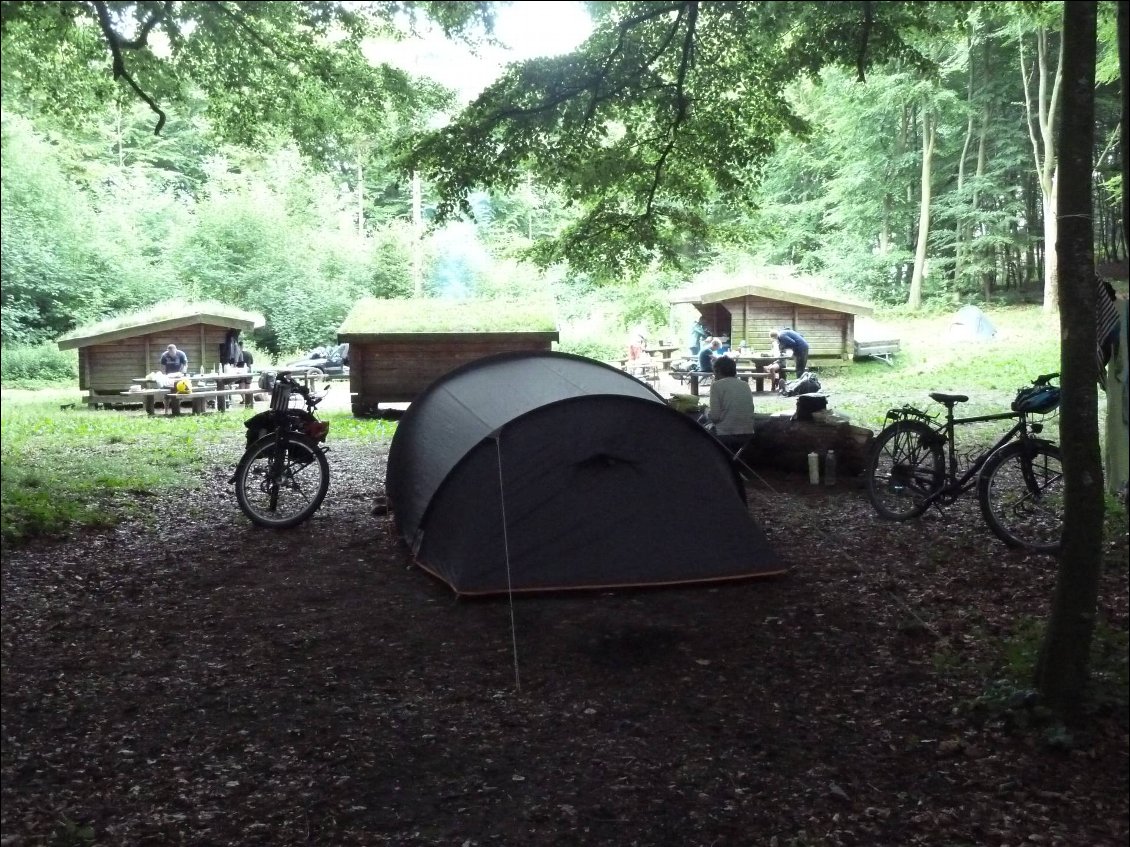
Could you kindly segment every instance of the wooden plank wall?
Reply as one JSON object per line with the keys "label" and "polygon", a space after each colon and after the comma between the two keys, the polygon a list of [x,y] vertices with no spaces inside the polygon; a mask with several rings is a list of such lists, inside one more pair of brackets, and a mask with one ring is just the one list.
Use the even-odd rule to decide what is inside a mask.
{"label": "wooden plank wall", "polygon": [[482,336],[465,338],[428,344],[426,348],[410,340],[400,341],[350,342],[350,390],[354,395],[353,404],[355,412],[375,409],[378,403],[411,402],[436,379],[459,366],[486,356],[506,352],[546,351],[551,349],[551,341],[516,338],[512,336]]}
{"label": "wooden plank wall", "polygon": [[731,340],[736,345],[743,337],[753,350],[767,350],[770,346],[769,331],[791,326],[809,341],[811,356],[834,356],[850,361],[853,353],[854,333],[854,318],[852,314],[821,309],[753,296],[724,302],[732,317]]}
{"label": "wooden plank wall", "polygon": [[187,354],[190,372],[209,372],[219,364],[219,348],[227,336],[228,328],[201,324],[196,324],[164,332],[138,336],[83,348],[79,350],[80,387],[93,393],[104,394],[127,390],[134,379],[158,369],[160,357],[169,343],[173,343]]}

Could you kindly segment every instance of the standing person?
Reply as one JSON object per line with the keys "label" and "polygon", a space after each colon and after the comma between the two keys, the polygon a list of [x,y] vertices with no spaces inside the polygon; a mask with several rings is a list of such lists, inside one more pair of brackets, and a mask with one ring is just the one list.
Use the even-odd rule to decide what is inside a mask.
{"label": "standing person", "polygon": [[709,338],[709,333],[703,324],[701,320],[696,320],[692,326],[690,332],[689,348],[691,356],[698,356],[701,350],[705,339]]}
{"label": "standing person", "polygon": [[[769,333],[770,337],[778,348],[782,357],[789,352],[796,359],[796,374],[799,379],[806,369],[809,352],[809,344],[798,332],[788,329],[782,331],[774,330]],[[766,370],[773,374],[774,382],[779,384],[780,390],[784,390],[785,377],[783,365],[783,361],[779,360],[777,363],[767,366]]]}
{"label": "standing person", "polygon": [[[252,353],[244,348],[242,343],[238,343],[238,352],[235,363],[237,367],[242,368],[246,367],[249,373],[253,364],[254,358]],[[243,395],[243,405],[248,406],[253,406],[254,402],[254,395],[249,393]],[[237,383],[238,387],[242,389],[246,389],[251,387],[251,381],[249,377],[247,380],[242,380]]]}
{"label": "standing person", "polygon": [[708,417],[714,432],[723,443],[732,450],[740,449],[754,432],[754,403],[751,389],[745,381],[737,378],[737,363],[732,357],[722,356],[713,362],[714,380],[710,390]]}
{"label": "standing person", "polygon": [[188,362],[186,354],[177,348],[175,344],[170,343],[160,358],[159,364],[163,372],[167,375],[174,375],[187,374],[188,368]]}

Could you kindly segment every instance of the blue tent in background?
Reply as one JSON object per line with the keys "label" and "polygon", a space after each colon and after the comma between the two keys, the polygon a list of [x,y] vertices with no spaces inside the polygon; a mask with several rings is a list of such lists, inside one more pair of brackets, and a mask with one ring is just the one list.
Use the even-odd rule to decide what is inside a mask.
{"label": "blue tent in background", "polygon": [[997,330],[987,317],[977,306],[968,305],[961,308],[956,314],[950,326],[950,336],[956,339],[967,340],[986,340],[994,337]]}

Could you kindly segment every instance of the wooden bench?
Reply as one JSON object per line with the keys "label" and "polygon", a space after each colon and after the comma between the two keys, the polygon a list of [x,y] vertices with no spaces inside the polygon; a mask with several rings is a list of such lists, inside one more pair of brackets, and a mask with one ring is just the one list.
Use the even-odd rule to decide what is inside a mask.
{"label": "wooden bench", "polygon": [[262,393],[262,389],[255,387],[230,389],[194,391],[189,394],[180,394],[172,393],[168,395],[172,403],[173,414],[179,414],[180,401],[191,400],[193,415],[204,414],[206,410],[206,403],[210,400],[214,400],[218,411],[222,412],[226,411],[228,399],[235,396],[242,396],[253,401],[248,405],[253,405],[254,394]]}
{"label": "wooden bench", "polygon": [[767,379],[772,380],[772,375],[763,370],[738,370],[737,377],[749,383],[751,382],[756,384],[756,392],[761,393],[765,391],[764,384]]}
{"label": "wooden bench", "polygon": [[[713,372],[693,371],[673,371],[672,375],[677,382],[689,381],[691,396],[698,396],[700,381],[709,378],[713,378]],[[765,380],[771,380],[772,375],[763,370],[739,369],[736,375],[739,379],[756,385],[756,391],[762,394],[765,390]]]}
{"label": "wooden bench", "polygon": [[158,400],[165,401],[166,395],[171,391],[167,388],[154,388],[120,392],[121,398],[133,398],[133,402],[141,402],[145,410],[148,415],[154,415],[155,403]]}
{"label": "wooden bench", "polygon": [[[253,405],[255,395],[264,392],[259,387],[216,390],[203,390],[180,394],[168,389],[160,389],[146,390],[153,393],[152,399],[147,400],[146,408],[147,414],[153,414],[153,406],[157,399],[162,399],[172,415],[181,414],[181,404],[187,402],[192,404],[192,415],[205,414],[207,401],[216,401],[218,411],[226,411],[227,399],[236,396],[242,396],[250,401],[245,405]],[[131,392],[138,395],[144,392]]]}

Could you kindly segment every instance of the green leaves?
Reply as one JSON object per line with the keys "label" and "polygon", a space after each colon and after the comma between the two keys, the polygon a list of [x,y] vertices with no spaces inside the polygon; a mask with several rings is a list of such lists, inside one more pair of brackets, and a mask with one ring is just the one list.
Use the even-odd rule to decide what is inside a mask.
{"label": "green leaves", "polygon": [[781,135],[804,126],[783,95],[789,81],[834,62],[864,63],[899,56],[924,61],[903,34],[930,21],[919,3],[601,3],[593,36],[572,55],[517,64],[445,128],[418,136],[399,159],[402,168],[422,171],[439,190],[439,218],[470,213],[466,197],[476,185],[507,191],[527,172],[577,205],[581,218],[558,237],[539,246],[535,256],[543,263],[564,259],[579,269],[608,274],[635,274],[655,261],[677,263],[682,243],[707,237],[713,229],[708,209],[713,201],[749,208],[760,171]]}

